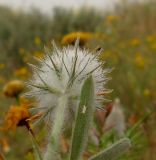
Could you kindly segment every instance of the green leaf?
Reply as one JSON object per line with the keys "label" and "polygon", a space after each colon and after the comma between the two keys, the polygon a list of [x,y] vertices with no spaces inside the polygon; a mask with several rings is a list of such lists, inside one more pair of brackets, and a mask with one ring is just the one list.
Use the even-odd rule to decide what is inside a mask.
{"label": "green leaf", "polygon": [[151,115],[151,112],[150,112],[146,114],[137,122],[136,123],[131,129],[127,131],[126,136],[131,139],[133,138],[133,135],[134,137],[137,132],[137,130],[142,123]]}
{"label": "green leaf", "polygon": [[116,159],[128,150],[131,145],[130,140],[128,138],[124,138],[120,140],[116,143],[110,146],[110,147],[96,155],[90,158],[89,160],[114,160]]}
{"label": "green leaf", "polygon": [[95,109],[94,102],[94,84],[93,79],[91,74],[85,81],[82,87],[81,93],[79,106],[77,112],[75,124],[73,132],[72,143],[71,149],[70,160],[77,160],[81,158],[82,154],[83,151],[87,142],[88,137],[88,133],[90,128],[93,117],[93,113]]}

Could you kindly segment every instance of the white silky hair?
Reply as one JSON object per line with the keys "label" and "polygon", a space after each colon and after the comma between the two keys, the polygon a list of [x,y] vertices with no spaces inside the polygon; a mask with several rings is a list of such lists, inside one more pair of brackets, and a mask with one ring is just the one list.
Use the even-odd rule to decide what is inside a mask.
{"label": "white silky hair", "polygon": [[[81,91],[82,84],[89,74],[92,74],[95,85],[95,93],[105,90],[104,85],[107,80],[107,74],[110,70],[108,69],[103,70],[103,63],[98,61],[98,56],[102,51],[98,51],[94,54],[87,50],[79,48],[77,41],[75,46],[69,46],[59,50],[53,42],[53,51],[48,50],[50,49],[45,49],[46,54],[42,60],[38,60],[38,66],[31,65],[33,69],[33,75],[32,79],[28,82],[29,92],[28,90],[27,95],[36,99],[37,103],[37,109],[42,108],[44,111],[56,109],[54,108],[57,107],[59,95],[67,94],[68,98],[67,114],[71,114],[75,113],[77,104],[78,104]],[[102,98],[97,101],[95,99],[95,105],[101,105]],[[66,117],[71,117],[70,115],[66,115]],[[51,112],[51,116],[53,115]]]}

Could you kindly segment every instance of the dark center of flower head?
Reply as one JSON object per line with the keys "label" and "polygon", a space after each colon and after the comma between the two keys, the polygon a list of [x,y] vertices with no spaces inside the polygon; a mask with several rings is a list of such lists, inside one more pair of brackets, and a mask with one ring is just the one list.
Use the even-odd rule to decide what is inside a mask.
{"label": "dark center of flower head", "polygon": [[21,119],[17,125],[18,126],[20,127],[25,126],[28,131],[35,137],[34,133],[29,123],[28,118],[29,117]]}
{"label": "dark center of flower head", "polygon": [[28,124],[29,126],[27,119],[28,118],[24,118],[22,119],[18,122],[17,126],[26,126],[26,128]]}

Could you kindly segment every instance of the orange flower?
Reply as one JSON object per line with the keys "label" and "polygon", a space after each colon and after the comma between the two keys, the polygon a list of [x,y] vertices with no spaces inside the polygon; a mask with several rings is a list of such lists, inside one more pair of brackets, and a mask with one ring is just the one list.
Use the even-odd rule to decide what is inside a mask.
{"label": "orange flower", "polygon": [[15,129],[19,126],[26,126],[27,128],[28,122],[26,121],[29,117],[30,119],[30,114],[28,110],[28,106],[22,105],[20,106],[11,106],[11,107],[8,112],[5,119],[5,129],[8,130],[8,129],[17,130]]}
{"label": "orange flower", "polygon": [[22,81],[17,80],[13,80],[9,82],[4,86],[3,91],[4,94],[9,97],[17,97],[24,89],[24,85]]}
{"label": "orange flower", "polygon": [[0,152],[0,160],[4,160],[4,158],[2,154]]}
{"label": "orange flower", "polygon": [[[8,153],[10,151],[10,147],[8,141],[9,140],[5,137],[1,139],[0,138],[0,143],[2,147],[2,150],[6,153]],[[0,160],[1,160],[1,159],[0,158]]]}

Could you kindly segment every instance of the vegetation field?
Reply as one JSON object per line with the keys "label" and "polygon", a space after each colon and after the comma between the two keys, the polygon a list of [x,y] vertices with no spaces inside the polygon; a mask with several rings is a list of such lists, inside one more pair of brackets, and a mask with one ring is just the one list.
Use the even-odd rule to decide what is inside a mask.
{"label": "vegetation field", "polygon": [[[9,160],[34,160],[33,154],[33,150],[30,138],[26,128],[21,126],[17,125],[16,118],[8,122],[8,113],[12,107],[21,101],[28,101],[22,98],[9,96],[11,91],[6,93],[4,88],[9,81],[18,80],[25,83],[31,77],[32,71],[28,63],[36,64],[36,60],[32,57],[42,59],[45,53],[44,48],[45,46],[53,50],[52,43],[53,39],[59,48],[69,45],[73,45],[78,36],[80,40],[80,47],[87,48],[91,51],[94,51],[103,48],[102,53],[98,56],[99,61],[105,61],[104,68],[114,68],[109,75],[111,78],[106,87],[114,90],[105,97],[113,101],[103,104],[107,107],[114,104],[116,99],[120,100],[120,107],[125,118],[124,123],[125,127],[124,134],[131,134],[132,138],[132,146],[129,152],[119,159],[130,160],[155,160],[156,158],[156,86],[156,2],[151,2],[143,4],[119,4],[113,11],[107,12],[99,11],[93,8],[89,8],[85,7],[78,10],[69,10],[62,8],[56,8],[51,15],[45,15],[34,9],[29,13],[24,13],[18,10],[14,11],[8,8],[0,7],[0,152]],[[98,144],[89,144],[84,155],[84,159],[86,159],[101,149],[118,139],[118,135],[110,129],[105,133],[101,133],[99,128],[105,127],[104,121],[95,115],[95,127],[100,136],[93,135]],[[44,139],[45,131],[42,123],[39,127],[33,128],[36,138],[39,143],[40,148],[44,150],[45,143]],[[68,152],[69,142],[68,138],[62,137],[62,156],[66,159],[66,153]],[[26,114],[26,112],[21,113]],[[39,129],[41,127],[43,130]]]}

